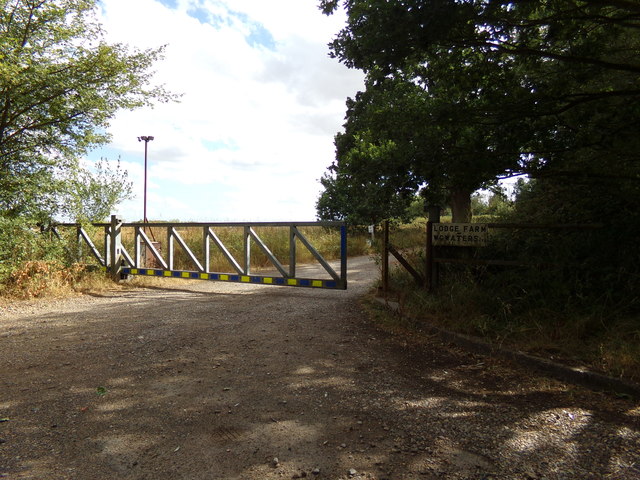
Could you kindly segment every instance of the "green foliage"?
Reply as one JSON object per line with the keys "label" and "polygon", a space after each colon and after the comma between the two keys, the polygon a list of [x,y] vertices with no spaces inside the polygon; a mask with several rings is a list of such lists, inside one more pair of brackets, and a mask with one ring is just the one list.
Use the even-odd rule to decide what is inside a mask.
{"label": "green foliage", "polygon": [[[611,186],[640,179],[640,137],[636,134],[640,116],[640,30],[636,27],[640,9],[636,3],[613,0],[503,3],[474,0],[466,2],[359,0],[345,0],[348,23],[331,44],[333,55],[349,66],[367,72],[367,89],[349,108],[345,134],[347,138],[371,131],[370,142],[394,141],[396,152],[383,172],[393,172],[380,180],[391,188],[421,188],[427,196],[444,191],[451,195],[454,218],[466,207],[465,200],[473,190],[495,183],[495,179],[524,173],[536,178],[555,178],[574,186],[588,179],[611,182]],[[347,178],[352,169],[347,153],[341,149],[337,139],[337,170]],[[332,13],[342,2],[329,0],[319,2],[324,13]],[[353,177],[361,184],[372,180],[357,176],[363,169],[359,166]],[[372,160],[370,167],[377,172],[380,166]],[[386,201],[390,194],[379,198]]]}
{"label": "green foliage", "polygon": [[151,87],[152,66],[162,55],[164,49],[132,50],[121,44],[106,44],[95,16],[96,0],[0,0],[0,213],[10,217],[27,216],[37,219],[50,218],[60,211],[64,202],[60,194],[66,189],[64,179],[78,168],[78,159],[92,148],[108,141],[106,131],[109,121],[118,110],[149,106],[154,101],[169,101],[176,98],[161,87]]}
{"label": "green foliage", "polygon": [[640,214],[636,207],[640,199],[640,183],[633,181],[597,181],[590,179],[568,183],[555,178],[544,178],[521,185],[517,195],[514,208],[501,218],[506,222],[601,225],[599,229],[585,229],[510,231],[496,237],[492,248],[531,262],[558,266],[545,268],[553,273],[555,289],[562,283],[565,301],[581,304],[588,308],[607,307],[618,313],[622,311],[635,312],[640,311],[640,300],[636,291],[640,276],[640,253],[637,247],[637,239],[640,235]]}
{"label": "green foliage", "polygon": [[442,283],[436,292],[430,293],[417,287],[408,273],[398,270],[391,277],[392,289],[399,291],[404,311],[418,320],[417,327],[424,322],[462,333],[481,337],[504,347],[525,351],[541,356],[549,356],[590,365],[597,370],[637,381],[640,377],[640,349],[637,344],[640,339],[640,320],[619,304],[613,305],[605,301],[601,305],[595,301],[568,295],[567,284],[557,277],[558,271],[543,269],[541,273],[532,269],[511,267],[507,269],[466,267],[443,264],[441,274]]}
{"label": "green foliage", "polygon": [[[640,185],[633,181],[611,183],[586,179],[571,185],[552,177],[517,184],[514,204],[497,201],[499,215],[492,215],[490,222],[563,225],[569,228],[521,228],[493,229],[489,245],[475,250],[441,249],[435,253],[440,257],[464,256],[482,259],[512,260],[520,266],[440,264],[440,284],[434,293],[416,290],[409,273],[398,271],[391,277],[395,287],[407,302],[406,310],[441,326],[470,334],[483,336],[499,343],[533,352],[583,360],[607,372],[637,379],[640,371],[638,340],[640,336],[640,298],[636,292],[640,280],[640,255],[636,241],[640,233],[640,214],[635,207],[640,201]],[[425,236],[413,236],[414,226],[403,226],[392,237],[392,242],[407,239],[402,247],[415,266],[422,268],[424,261],[421,246]],[[588,224],[598,228],[578,228],[567,225]],[[489,211],[490,202],[481,201],[482,211]],[[488,199],[502,198],[495,194]]]}
{"label": "green foliage", "polygon": [[[414,75],[398,74],[393,77],[381,77],[377,69],[369,73],[366,92],[359,92],[355,99],[349,99],[345,132],[336,136],[336,162],[328,169],[334,174],[323,179],[325,190],[320,207],[329,204],[335,209],[352,216],[357,212],[374,210],[378,219],[398,216],[398,208],[405,209],[416,193],[429,203],[438,205],[451,204],[456,216],[468,217],[468,201],[471,193],[481,187],[487,187],[501,173],[517,164],[518,158],[512,145],[505,145],[505,136],[496,125],[469,123],[474,105],[485,102],[496,85],[504,86],[505,81],[501,75],[486,75],[479,78],[483,86],[481,97],[473,89],[468,92],[454,82],[452,73],[444,65],[438,70],[434,64],[430,86],[418,83]],[[468,71],[457,75],[466,79],[473,75]],[[487,65],[479,65],[478,69],[487,70]]]}
{"label": "green foliage", "polygon": [[[467,255],[482,259],[512,260],[525,266],[480,266],[440,265],[443,284],[434,295],[404,293],[424,315],[469,333],[482,334],[499,341],[517,340],[534,349],[556,348],[570,355],[583,353],[614,373],[640,367],[637,357],[628,361],[609,348],[616,346],[630,359],[638,349],[640,301],[636,288],[640,281],[640,212],[640,138],[636,129],[640,121],[640,4],[614,0],[561,0],[550,2],[512,2],[413,0],[392,3],[386,0],[322,0],[319,5],[328,15],[344,4],[349,20],[331,44],[332,54],[349,67],[362,69],[367,75],[367,90],[349,102],[345,132],[336,137],[337,161],[330,169],[347,184],[336,190],[345,191],[353,180],[361,190],[373,181],[391,190],[377,197],[384,203],[395,192],[420,191],[430,202],[444,204],[448,195],[455,221],[474,189],[495,188],[488,196],[470,199],[473,211],[507,223],[544,224],[602,224],[600,229],[500,229],[488,246],[473,253],[439,250],[438,256]],[[395,149],[382,163],[364,155],[355,167],[350,154],[362,137],[376,147],[391,141]],[[514,201],[495,189],[498,179],[524,174],[534,180],[518,182]],[[405,245],[406,253],[422,266],[416,246]],[[408,277],[398,281],[402,289],[411,289],[414,282]],[[349,201],[368,203],[371,197],[360,196]],[[381,176],[372,177],[366,166]]]}
{"label": "green foliage", "polygon": [[63,207],[64,212],[76,222],[85,223],[105,221],[112,212],[114,207],[123,200],[132,198],[132,184],[128,179],[128,172],[122,169],[119,158],[114,168],[109,163],[104,157],[94,164],[95,173],[81,167],[71,173],[71,178],[66,179],[66,191],[64,195],[66,200]]}
{"label": "green foliage", "polygon": [[353,144],[341,162],[330,167],[330,173],[324,175],[321,182],[325,189],[318,201],[316,206],[319,218],[323,220],[348,220],[351,224],[360,225],[376,224],[386,217],[402,217],[414,196],[412,188],[395,185],[385,170],[392,165],[391,159],[395,156],[396,146],[391,140],[381,143],[374,143],[368,140],[365,135],[360,136],[356,135],[352,140]]}
{"label": "green foliage", "polygon": [[483,193],[478,192],[471,196],[471,205],[472,211],[475,221],[479,221],[478,218],[482,216],[491,217],[504,217],[510,213],[514,207],[514,201],[508,198],[503,188],[498,187]]}
{"label": "green foliage", "polygon": [[[77,258],[78,251],[74,228],[73,233],[60,231],[60,237],[46,225],[35,226],[30,219],[20,218],[11,218],[0,216],[0,295],[22,298],[29,298],[47,295],[67,294],[80,286],[84,288],[100,288],[106,277],[103,273],[86,268],[85,262],[93,263],[90,257]],[[88,227],[90,235],[92,229]]]}
{"label": "green foliage", "polygon": [[9,218],[0,216],[0,283],[6,280],[16,268],[27,262],[36,260],[51,261],[61,258],[65,258],[65,245],[58,241],[51,241],[51,234],[44,234],[27,220],[18,218]]}
{"label": "green foliage", "polygon": [[28,298],[66,294],[81,285],[100,285],[105,274],[89,272],[84,265],[77,263],[72,252],[77,251],[74,238],[59,238],[44,226],[40,227],[35,226],[25,219],[0,217],[0,295],[21,298]]}

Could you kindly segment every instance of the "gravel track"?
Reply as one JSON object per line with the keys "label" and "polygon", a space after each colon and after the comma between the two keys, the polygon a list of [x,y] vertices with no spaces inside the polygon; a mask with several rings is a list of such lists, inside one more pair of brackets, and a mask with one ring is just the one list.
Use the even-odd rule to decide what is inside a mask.
{"label": "gravel track", "polygon": [[416,342],[376,329],[359,303],[378,271],[367,257],[349,261],[349,291],[332,291],[174,280],[149,287],[60,300],[10,304],[0,307],[0,477],[11,479],[271,479],[294,478],[343,479],[640,479],[640,406],[633,401],[562,384],[499,360],[472,354],[435,340]]}

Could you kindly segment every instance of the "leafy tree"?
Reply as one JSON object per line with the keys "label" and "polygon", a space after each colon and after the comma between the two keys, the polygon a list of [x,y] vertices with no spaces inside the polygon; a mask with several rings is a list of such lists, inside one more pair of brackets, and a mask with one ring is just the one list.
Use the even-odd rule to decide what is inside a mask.
{"label": "leafy tree", "polygon": [[[463,2],[432,0],[393,2],[382,0],[344,0],[349,22],[331,44],[333,55],[349,66],[371,72],[377,69],[390,76],[411,72],[416,82],[427,86],[434,77],[444,79],[436,70],[439,63],[448,63],[454,85],[461,78],[455,73],[472,65],[466,52],[483,57],[488,65],[505,68],[517,81],[504,84],[501,95],[491,95],[491,102],[472,106],[476,113],[468,118],[504,125],[503,131],[516,141],[521,158],[514,173],[527,173],[538,176],[582,174],[597,177],[637,178],[638,154],[638,137],[635,131],[639,115],[640,79],[640,8],[637,2],[625,0],[560,0],[549,2],[471,0]],[[319,3],[325,13],[332,13],[341,2],[334,0],[323,0]],[[601,167],[605,162],[615,162],[615,169]],[[478,86],[484,88],[487,84],[479,81]]]}
{"label": "leafy tree", "polygon": [[113,169],[107,160],[103,158],[96,162],[93,172],[86,168],[81,167],[72,173],[72,177],[66,180],[67,190],[63,196],[66,204],[62,208],[67,216],[80,223],[104,221],[112,212],[114,207],[123,200],[133,198],[132,189],[132,183],[128,179],[128,172],[122,168],[119,159]]}
{"label": "leafy tree", "polygon": [[[403,216],[411,199],[411,189],[403,189],[387,182],[388,177],[383,167],[390,164],[389,158],[393,156],[395,149],[393,142],[379,145],[374,144],[364,137],[358,137],[354,139],[355,144],[349,150],[345,159],[340,165],[334,164],[320,181],[324,189],[316,205],[319,218],[326,220],[347,220],[354,224],[375,224],[386,218],[398,218]],[[382,168],[372,168],[372,164]]]}
{"label": "leafy tree", "polygon": [[92,148],[108,141],[109,137],[106,131],[109,121],[118,110],[149,106],[154,101],[169,101],[177,98],[160,87],[149,86],[152,74],[151,67],[163,55],[163,47],[146,50],[133,50],[121,44],[107,44],[95,15],[97,0],[0,0],[0,212],[6,216],[52,217],[60,206],[60,194],[64,189],[64,179],[78,169],[78,159]]}
{"label": "leafy tree", "polygon": [[497,186],[485,192],[477,192],[473,194],[471,199],[473,214],[476,215],[487,215],[505,217],[514,207],[514,201],[508,196],[505,188],[498,184]]}
{"label": "leafy tree", "polygon": [[[592,65],[608,69],[640,73],[638,62],[629,48],[623,49],[617,41],[606,42],[605,51],[618,54],[608,58],[603,56],[602,45],[596,45],[593,40],[588,47],[579,40],[588,32],[595,31],[601,40],[606,32],[617,37],[637,28],[640,6],[637,2],[628,0],[559,0],[552,2],[511,1],[500,0],[491,2],[475,0],[464,2],[433,0],[409,0],[401,2],[388,2],[384,0],[344,0],[349,17],[347,27],[340,32],[333,44],[334,53],[349,65],[365,69],[374,64],[383,65],[390,69],[404,63],[408,59],[422,59],[429,49],[445,46],[458,49],[468,47],[500,55],[504,54],[558,60],[577,64]],[[330,14],[336,10],[341,2],[337,0],[321,0],[320,7],[324,13]]]}
{"label": "leafy tree", "polygon": [[[336,135],[336,161],[329,169],[360,184],[375,182],[369,188],[388,189],[387,195],[378,196],[378,203],[396,194],[407,200],[418,193],[431,204],[451,205],[455,221],[469,221],[471,211],[470,196],[477,189],[493,183],[498,175],[510,170],[517,170],[520,156],[512,140],[513,135],[499,123],[488,122],[475,112],[484,105],[491,104],[508,82],[514,84],[514,77],[500,65],[493,64],[469,51],[455,52],[463,66],[456,71],[451,71],[451,59],[433,62],[428,83],[420,83],[413,72],[384,75],[376,67],[367,74],[366,90],[347,102],[347,120],[344,133]],[[388,153],[385,157],[366,155],[386,144]],[[357,201],[367,205],[371,200],[362,195]],[[365,142],[369,143],[369,148],[362,148]]]}
{"label": "leafy tree", "polygon": [[[442,112],[436,123],[442,124],[443,168],[432,177],[444,181],[457,169],[474,168],[471,158],[453,154],[477,149],[477,161],[488,166],[485,179],[526,174],[532,179],[517,185],[514,205],[498,201],[482,208],[494,209],[506,223],[602,224],[604,228],[545,230],[501,229],[480,254],[535,265],[516,269],[498,266],[479,269],[477,285],[488,303],[498,297],[500,309],[488,314],[497,319],[522,314],[527,326],[521,331],[531,331],[531,318],[552,320],[554,332],[563,327],[578,332],[586,326],[616,330],[616,320],[622,318],[632,332],[639,331],[637,286],[640,278],[640,257],[637,245],[640,221],[640,149],[640,3],[635,0],[559,0],[537,1],[515,0],[321,0],[320,7],[328,14],[343,4],[348,14],[348,23],[331,44],[332,55],[349,67],[363,69],[368,78],[401,79],[423,87],[430,96],[425,108],[430,112]],[[367,121],[358,126],[358,131],[371,127]],[[411,128],[414,132],[424,126],[416,121]],[[503,160],[490,159],[495,151]],[[446,267],[456,272],[457,264]]]}

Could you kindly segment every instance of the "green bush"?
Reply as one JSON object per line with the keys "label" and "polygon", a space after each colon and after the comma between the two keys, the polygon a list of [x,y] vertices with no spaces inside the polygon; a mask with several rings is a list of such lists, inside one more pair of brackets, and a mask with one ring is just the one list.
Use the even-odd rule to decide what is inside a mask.
{"label": "green bush", "polygon": [[14,270],[26,262],[33,261],[51,261],[55,260],[68,263],[64,243],[54,238],[52,233],[42,232],[40,228],[35,227],[24,220],[17,218],[8,218],[0,216],[0,283],[5,282]]}
{"label": "green bush", "polygon": [[[469,257],[481,260],[511,260],[521,265],[440,264],[440,284],[431,294],[416,287],[408,273],[399,271],[392,276],[393,287],[401,292],[407,308],[419,317],[457,331],[476,335],[533,352],[544,352],[584,360],[610,373],[640,379],[640,296],[637,291],[640,280],[640,249],[636,246],[640,233],[640,186],[630,181],[616,184],[583,180],[571,183],[545,179],[521,185],[513,208],[506,209],[490,222],[533,224],[599,224],[599,228],[544,228],[538,229],[522,228],[494,229],[488,246],[475,249],[439,248],[438,257]],[[405,235],[417,252],[425,236]],[[423,263],[419,255],[413,254],[413,264],[422,269]],[[403,245],[409,252],[412,245]]]}

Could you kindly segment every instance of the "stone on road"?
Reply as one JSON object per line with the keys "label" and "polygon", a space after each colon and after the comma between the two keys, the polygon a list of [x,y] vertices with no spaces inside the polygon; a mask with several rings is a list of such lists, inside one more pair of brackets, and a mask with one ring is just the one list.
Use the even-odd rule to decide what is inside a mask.
{"label": "stone on road", "polygon": [[640,479],[640,406],[632,401],[568,386],[494,359],[480,357],[434,340],[427,344],[375,329],[359,301],[379,275],[374,262],[366,258],[350,259],[348,291],[338,291],[175,280],[160,282],[153,288],[122,290],[99,297],[86,296],[58,301],[29,303],[0,312],[0,455],[0,479],[272,479],[293,478],[360,479]]}

